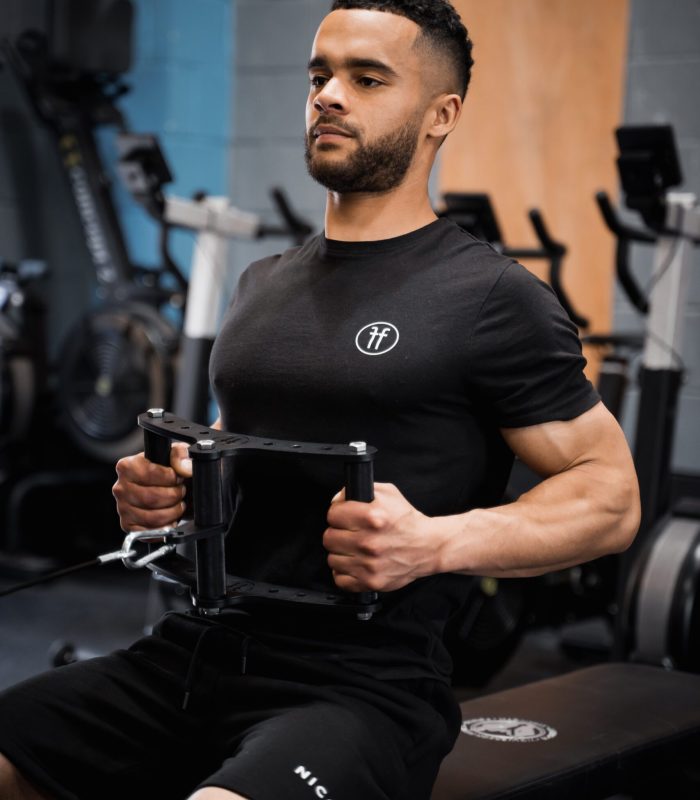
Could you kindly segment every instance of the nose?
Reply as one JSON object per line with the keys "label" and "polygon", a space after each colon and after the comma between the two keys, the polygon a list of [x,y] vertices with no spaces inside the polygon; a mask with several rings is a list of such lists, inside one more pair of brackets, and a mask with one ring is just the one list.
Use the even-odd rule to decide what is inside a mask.
{"label": "nose", "polygon": [[314,108],[317,112],[322,113],[330,111],[336,114],[342,114],[347,112],[347,102],[340,82],[335,78],[330,78],[321,88],[315,97],[313,102]]}

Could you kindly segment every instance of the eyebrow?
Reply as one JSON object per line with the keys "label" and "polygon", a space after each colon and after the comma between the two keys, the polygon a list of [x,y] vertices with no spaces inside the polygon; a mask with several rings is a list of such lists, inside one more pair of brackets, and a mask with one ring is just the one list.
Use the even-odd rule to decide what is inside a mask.
{"label": "eyebrow", "polygon": [[[383,73],[389,77],[394,78],[399,78],[398,73],[391,67],[383,62],[376,59],[356,57],[352,57],[344,60],[341,65],[347,69],[372,69]],[[329,64],[328,59],[323,56],[316,56],[309,61],[308,66],[309,70],[316,68],[328,68]]]}

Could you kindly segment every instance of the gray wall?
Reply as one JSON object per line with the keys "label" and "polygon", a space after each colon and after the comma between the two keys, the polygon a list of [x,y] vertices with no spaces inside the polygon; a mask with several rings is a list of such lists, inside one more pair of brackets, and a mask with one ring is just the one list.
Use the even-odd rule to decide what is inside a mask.
{"label": "gray wall", "polygon": [[[233,202],[244,209],[262,214],[271,221],[278,221],[269,194],[272,186],[280,186],[287,194],[294,208],[319,231],[323,229],[324,190],[307,175],[304,159],[305,102],[308,90],[306,66],[317,26],[330,7],[330,0],[238,0],[236,30],[236,93],[234,105],[234,143],[231,161],[230,187]],[[234,280],[250,261],[289,246],[289,240],[267,239],[254,243],[246,242],[234,243],[232,250],[232,276]]]}
{"label": "gray wall", "polygon": [[[685,182],[677,190],[700,193],[700,0],[674,0],[668,3],[657,0],[632,0],[626,96],[624,120],[628,124],[670,124],[674,126]],[[700,248],[696,248],[692,280],[685,311],[684,346],[682,356],[686,369],[686,378],[681,394],[673,463],[675,472],[700,473]],[[622,330],[640,330],[643,322],[618,290],[615,305],[615,328]],[[637,246],[632,253],[632,267],[641,285],[646,286],[650,275],[654,248]],[[630,394],[625,411],[624,426],[629,439],[634,439],[638,393],[635,388]]]}

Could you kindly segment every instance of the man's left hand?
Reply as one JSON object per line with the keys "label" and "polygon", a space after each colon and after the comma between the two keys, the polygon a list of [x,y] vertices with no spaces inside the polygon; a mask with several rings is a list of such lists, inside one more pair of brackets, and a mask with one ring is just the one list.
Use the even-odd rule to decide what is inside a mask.
{"label": "man's left hand", "polygon": [[390,591],[399,589],[418,578],[433,573],[432,566],[435,560],[435,543],[431,541],[428,533],[429,519],[412,506],[394,485],[377,483],[375,487],[375,500],[370,503],[346,500],[344,490],[334,497],[327,516],[329,526],[325,532],[323,542],[328,554],[328,563],[337,586],[344,591]]}

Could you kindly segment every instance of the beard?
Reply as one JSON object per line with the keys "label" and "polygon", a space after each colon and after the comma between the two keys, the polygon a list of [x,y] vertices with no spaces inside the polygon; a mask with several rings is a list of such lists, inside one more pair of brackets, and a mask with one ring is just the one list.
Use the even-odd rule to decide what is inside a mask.
{"label": "beard", "polygon": [[[314,140],[310,131],[305,137],[305,159],[308,172],[313,179],[331,191],[342,194],[351,193],[381,193],[389,191],[400,184],[407,172],[417,148],[420,128],[420,119],[412,119],[405,123],[402,127],[371,142],[365,144],[358,136],[358,145],[353,153],[342,161],[330,161],[314,155]],[[316,124],[337,124],[330,117],[316,122]]]}

